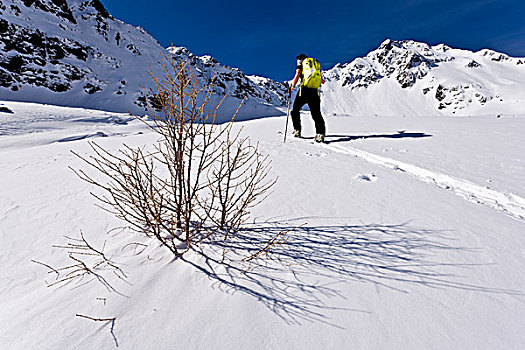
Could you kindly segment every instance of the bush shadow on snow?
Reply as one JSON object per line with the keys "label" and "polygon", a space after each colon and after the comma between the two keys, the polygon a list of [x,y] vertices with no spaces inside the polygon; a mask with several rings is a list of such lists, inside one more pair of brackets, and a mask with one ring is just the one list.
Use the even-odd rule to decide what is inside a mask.
{"label": "bush shadow on snow", "polygon": [[[299,324],[303,321],[319,321],[339,327],[331,322],[326,313],[337,310],[369,313],[369,311],[345,308],[339,305],[352,303],[337,286],[350,283],[363,283],[407,293],[410,287],[416,285],[442,289],[449,288],[473,291],[522,295],[521,292],[462,283],[456,273],[459,269],[470,268],[481,265],[436,261],[436,257],[443,256],[442,252],[463,251],[468,248],[454,247],[444,243],[451,240],[445,237],[445,232],[411,227],[407,223],[392,225],[375,224],[359,225],[307,226],[303,227],[283,226],[276,223],[266,223],[239,233],[235,240],[226,242],[219,240],[209,242],[197,251],[203,260],[183,256],[182,260],[192,265],[211,279],[216,287],[228,293],[242,292],[255,298],[287,322]],[[265,257],[243,262],[242,257],[253,255],[273,237],[289,230],[289,239],[284,244],[271,248]]]}

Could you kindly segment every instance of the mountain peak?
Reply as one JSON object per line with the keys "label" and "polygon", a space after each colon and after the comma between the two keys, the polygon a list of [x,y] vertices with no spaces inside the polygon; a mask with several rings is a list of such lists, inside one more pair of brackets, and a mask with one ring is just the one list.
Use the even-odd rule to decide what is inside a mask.
{"label": "mountain peak", "polygon": [[[378,101],[388,101],[404,110],[403,114],[432,113],[449,114],[464,113],[468,111],[487,110],[487,106],[498,109],[498,103],[512,99],[516,107],[525,101],[517,96],[517,92],[522,91],[525,78],[525,60],[512,58],[507,55],[488,49],[484,49],[477,52],[452,48],[444,44],[432,46],[426,43],[409,40],[398,41],[386,39],[377,48],[366,55],[344,64],[338,64],[324,74],[329,86],[327,96],[333,91],[353,102],[349,104],[334,97],[333,105],[342,104],[339,108],[347,113],[358,106],[367,105],[361,101],[354,101],[355,96],[370,96],[380,94],[373,103],[376,110],[390,110],[389,105],[383,105]],[[391,113],[399,113],[399,109],[394,108]],[[416,101],[425,107],[417,108]],[[390,96],[397,96],[394,102]]]}
{"label": "mountain peak", "polygon": [[364,57],[358,58],[351,62],[343,65],[338,65],[327,72],[326,77],[328,81],[333,80],[342,80],[342,86],[348,86],[353,89],[358,88],[367,87],[383,78],[387,78],[394,77],[403,89],[413,86],[417,80],[425,76],[431,68],[436,66],[441,62],[453,59],[449,56],[445,55],[441,52],[432,49],[428,44],[411,40],[395,41],[387,38],[377,49],[372,51]]}
{"label": "mountain peak", "polygon": [[102,17],[107,18],[112,18],[112,17],[101,2],[99,1],[101,0],[93,0],[89,1],[85,1],[84,3],[86,3],[93,7]]}

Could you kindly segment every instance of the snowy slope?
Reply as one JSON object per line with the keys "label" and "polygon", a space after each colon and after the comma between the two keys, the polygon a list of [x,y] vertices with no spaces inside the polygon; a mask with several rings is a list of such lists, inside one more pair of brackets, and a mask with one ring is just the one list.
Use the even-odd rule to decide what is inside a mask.
{"label": "snowy slope", "polygon": [[386,40],[378,48],[365,56],[344,64],[339,64],[325,72],[326,83],[323,87],[325,113],[337,113],[355,115],[492,115],[504,114],[509,115],[521,114],[525,107],[525,59],[512,57],[486,49],[476,52],[451,48],[443,44],[434,46],[414,41],[396,41]]}
{"label": "snowy slope", "polygon": [[[153,85],[147,71],[150,63],[154,72],[160,73],[160,54],[166,50],[142,28],[132,26],[112,17],[98,0],[83,1],[79,0],[1,0],[0,5],[0,98],[19,101],[28,101],[70,106],[95,108],[123,112],[144,113],[144,104],[141,100],[143,89]],[[183,48],[172,48],[169,52],[177,52],[176,59],[188,59],[202,72],[202,76],[209,80],[212,72],[218,72],[221,85],[217,86],[218,97],[228,94],[228,98],[223,113],[227,114],[236,109],[243,97],[247,97],[245,113],[253,117],[275,113],[272,107],[282,105],[283,85],[273,82],[270,88],[260,86],[237,69],[224,66],[209,56],[196,57]]]}
{"label": "snowy slope", "polygon": [[[67,168],[83,166],[70,150],[89,155],[88,141],[93,140],[114,151],[123,145],[150,147],[158,137],[125,114],[23,103],[1,102],[14,113],[0,112],[0,267],[0,349],[14,349],[158,349],[522,349],[525,338],[524,217],[525,117],[461,117],[417,116],[361,117],[327,116],[328,145],[313,144],[313,123],[304,114],[304,139],[290,138],[282,144],[283,116],[236,123],[272,160],[272,173],[280,178],[271,196],[253,211],[255,225],[225,248],[220,241],[187,254],[183,260],[173,260],[168,251],[151,240],[124,230],[112,230],[122,224],[109,214],[94,206],[90,186],[82,182]],[[78,237],[80,230],[97,248],[106,243],[104,253],[125,270],[126,278],[116,278],[111,269],[99,271],[104,280],[86,277],[58,287],[47,287],[56,277],[31,259],[59,267],[69,262],[64,250],[51,247],[68,241],[62,236]],[[240,260],[278,232],[299,227],[289,233],[291,239],[269,253],[270,260],[262,259],[249,265]],[[98,318],[116,318],[114,323],[81,319],[77,314]]]}

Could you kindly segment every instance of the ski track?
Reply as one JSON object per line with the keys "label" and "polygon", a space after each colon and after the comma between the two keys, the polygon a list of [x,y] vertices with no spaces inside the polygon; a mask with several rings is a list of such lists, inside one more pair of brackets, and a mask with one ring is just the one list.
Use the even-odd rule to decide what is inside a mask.
{"label": "ski track", "polygon": [[336,152],[352,155],[360,158],[368,162],[392,169],[404,172],[422,181],[436,185],[444,189],[451,190],[457,195],[471,202],[483,204],[502,212],[517,220],[525,220],[525,199],[519,196],[512,194],[499,192],[486,187],[480,186],[465,180],[459,179],[448,175],[435,172],[399,161],[383,157],[351,147],[346,147],[338,145],[331,145],[325,144],[324,147]]}

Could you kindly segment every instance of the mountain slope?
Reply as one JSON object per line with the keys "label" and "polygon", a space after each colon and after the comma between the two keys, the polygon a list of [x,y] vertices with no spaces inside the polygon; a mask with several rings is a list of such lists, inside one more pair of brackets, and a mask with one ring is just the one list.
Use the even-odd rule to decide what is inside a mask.
{"label": "mountain slope", "polygon": [[[83,1],[79,0],[3,0],[0,4],[0,99],[40,102],[69,106],[78,106],[125,112],[144,113],[144,104],[140,102],[144,87],[150,86],[151,79],[146,72],[150,63],[155,73],[161,73],[160,55],[167,51],[142,28],[132,26],[112,17],[98,0]],[[284,86],[273,82],[270,89],[260,86],[237,69],[224,66],[209,56],[196,57],[184,49],[171,50],[180,59],[189,59],[202,73],[202,78],[209,79],[212,71],[220,72],[218,77],[217,96],[229,95],[226,105],[237,107],[244,96],[247,100],[248,112],[253,116],[275,112],[271,107],[283,104]]]}
{"label": "mountain slope", "polygon": [[476,52],[451,48],[443,44],[434,46],[414,41],[398,41],[386,40],[378,48],[365,56],[344,64],[339,64],[325,72],[326,83],[323,87],[325,98],[324,110],[328,113],[362,114],[367,115],[430,115],[520,114],[525,109],[525,99],[522,94],[525,89],[525,59],[515,58],[486,49]]}

